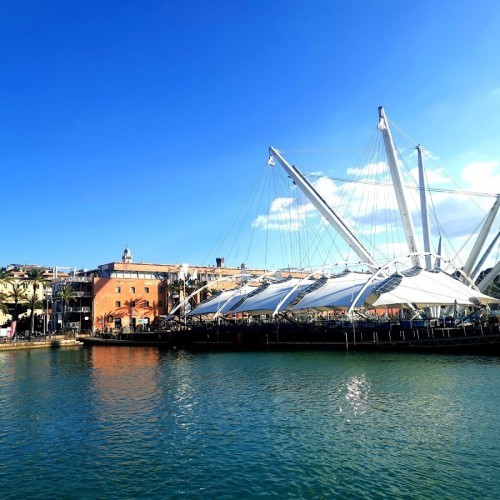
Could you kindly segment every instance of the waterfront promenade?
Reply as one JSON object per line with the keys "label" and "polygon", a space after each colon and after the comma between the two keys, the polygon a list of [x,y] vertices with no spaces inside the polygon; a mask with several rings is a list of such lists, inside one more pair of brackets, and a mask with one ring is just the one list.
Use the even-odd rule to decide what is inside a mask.
{"label": "waterfront promenade", "polygon": [[53,336],[48,336],[41,340],[38,339],[29,341],[27,340],[10,340],[10,339],[0,342],[0,351],[24,350],[31,349],[44,349],[51,348],[68,347],[82,345],[76,337],[70,338],[64,335],[55,335]]}

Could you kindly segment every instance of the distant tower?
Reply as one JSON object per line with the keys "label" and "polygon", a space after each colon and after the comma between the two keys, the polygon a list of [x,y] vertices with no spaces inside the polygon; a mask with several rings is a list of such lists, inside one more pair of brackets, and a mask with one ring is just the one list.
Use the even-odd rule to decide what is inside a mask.
{"label": "distant tower", "polygon": [[132,261],[132,255],[130,250],[127,245],[123,253],[122,258],[122,262],[127,263],[131,263]]}

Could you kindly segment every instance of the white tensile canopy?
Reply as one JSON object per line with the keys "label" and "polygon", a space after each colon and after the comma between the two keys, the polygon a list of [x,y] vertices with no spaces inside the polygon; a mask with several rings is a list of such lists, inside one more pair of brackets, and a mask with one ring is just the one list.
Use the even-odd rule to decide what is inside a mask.
{"label": "white tensile canopy", "polygon": [[[327,279],[322,286],[307,293],[304,296],[297,304],[289,309],[293,311],[304,309],[329,310],[334,309],[345,309],[349,308],[361,289],[367,282],[372,275],[365,273],[347,271],[341,275]],[[363,303],[366,296],[370,294],[371,290],[376,283],[369,288],[357,302],[354,307],[360,307]]]}
{"label": "white tensile canopy", "polygon": [[[357,308],[363,306],[368,308],[387,307],[404,307],[411,304],[419,308],[431,306],[449,306],[456,305],[469,306],[483,304],[500,303],[499,299],[491,297],[471,288],[454,277],[440,270],[428,271],[416,266],[406,271],[394,273],[386,279],[378,278],[369,283],[359,298],[355,299],[372,276],[366,273],[345,271],[342,275],[322,280],[292,278],[282,281],[263,285],[259,287],[246,285],[236,290],[227,290],[202,303],[187,315],[192,316],[214,314],[220,310],[221,313],[239,313],[262,314],[274,312],[286,295],[296,287],[284,303],[280,306],[280,310],[296,311],[306,309],[324,310]],[[297,299],[297,303],[291,306]]]}
{"label": "white tensile canopy", "polygon": [[471,288],[452,276],[442,271],[430,271],[415,267],[401,273],[395,273],[372,289],[372,293],[366,298],[366,305],[370,307],[401,306],[408,304],[415,304],[420,308],[429,306],[450,305],[456,304],[466,306],[475,305],[479,303],[483,304],[500,303],[500,300],[491,297]]}
{"label": "white tensile canopy", "polygon": [[233,289],[224,291],[199,304],[196,308],[189,312],[187,316],[194,316],[211,314],[215,314],[222,307],[220,312],[223,313],[227,312],[234,306],[251,292],[256,290],[256,288],[248,285],[245,285],[238,289]]}
{"label": "white tensile canopy", "polygon": [[296,278],[292,278],[285,281],[270,284],[262,289],[261,291],[246,298],[242,304],[231,311],[236,313],[243,312],[247,312],[253,314],[261,314],[273,312],[284,297],[297,285],[297,287],[280,308],[285,309],[288,304],[303,291],[315,283],[312,279],[303,280]]}

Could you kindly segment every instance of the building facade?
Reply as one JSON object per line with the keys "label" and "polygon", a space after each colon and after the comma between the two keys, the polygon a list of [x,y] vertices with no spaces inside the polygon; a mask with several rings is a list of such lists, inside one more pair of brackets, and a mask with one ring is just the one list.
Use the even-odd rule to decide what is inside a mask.
{"label": "building facade", "polygon": [[[159,318],[167,316],[184,297],[204,285],[214,282],[214,288],[206,287],[204,291],[194,296],[189,307],[194,307],[216,290],[222,290],[234,287],[236,282],[218,280],[223,277],[235,276],[242,273],[244,265],[240,268],[225,268],[223,257],[217,259],[217,265],[213,267],[201,266],[189,266],[185,264],[166,264],[134,263],[129,247],[124,250],[121,262],[113,262],[98,266],[97,270],[87,272],[87,277],[92,277],[93,293],[92,316],[92,330],[97,331],[148,331]],[[249,271],[263,273],[261,269]]]}
{"label": "building facade", "polygon": [[[178,322],[185,318],[185,313],[214,293],[233,288],[238,285],[238,280],[230,278],[241,274],[262,275],[265,271],[261,269],[247,269],[244,263],[238,268],[225,267],[224,258],[216,258],[216,266],[189,266],[185,264],[165,264],[137,263],[133,262],[132,253],[127,245],[120,261],[99,265],[96,269],[77,271],[73,268],[44,268],[47,279],[47,283],[37,291],[40,307],[36,312],[44,317],[44,331],[103,332],[119,332],[148,331],[153,325],[173,311],[187,297],[203,286],[203,290],[192,297],[189,304],[176,312]],[[25,278],[27,269],[21,266],[11,266],[12,281],[0,283],[0,292],[8,293],[14,283],[19,283],[27,289],[29,285]],[[62,293],[67,288],[71,289],[69,300],[63,300]],[[9,314],[0,317],[0,325],[13,316],[9,309]],[[294,276],[303,277],[305,273],[290,273]]]}

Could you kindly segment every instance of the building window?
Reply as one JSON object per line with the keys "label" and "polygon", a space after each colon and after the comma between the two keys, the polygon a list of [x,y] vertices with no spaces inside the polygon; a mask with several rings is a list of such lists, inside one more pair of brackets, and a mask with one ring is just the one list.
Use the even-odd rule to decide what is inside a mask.
{"label": "building window", "polygon": [[115,303],[115,307],[117,307],[117,308],[121,307],[121,303],[120,301],[116,301]]}
{"label": "building window", "polygon": [[136,306],[136,302],[135,300],[131,300],[130,303],[130,307],[134,307]]}
{"label": "building window", "polygon": [[162,301],[158,301],[158,307],[163,307],[163,305]]}
{"label": "building window", "polygon": [[114,321],[114,320],[113,316],[108,316],[108,322],[111,323]]}
{"label": "building window", "polygon": [[144,290],[145,293],[149,293],[150,291],[149,287],[145,287]]}
{"label": "building window", "polygon": [[130,293],[135,293],[135,287],[130,287]]}
{"label": "building window", "polygon": [[116,294],[117,293],[120,293],[121,291],[121,287],[117,286],[115,289]]}
{"label": "building window", "polygon": [[150,305],[149,301],[144,301],[144,307],[150,307]]}

